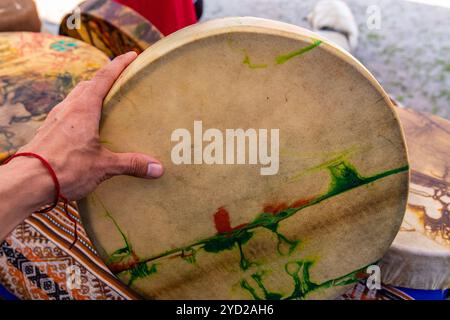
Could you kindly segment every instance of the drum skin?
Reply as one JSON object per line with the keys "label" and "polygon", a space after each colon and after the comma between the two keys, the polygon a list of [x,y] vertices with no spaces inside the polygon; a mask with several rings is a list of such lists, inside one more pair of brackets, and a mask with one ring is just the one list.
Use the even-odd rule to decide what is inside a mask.
{"label": "drum skin", "polygon": [[78,82],[90,79],[98,69],[108,62],[108,58],[100,51],[82,42],[70,38],[40,33],[16,32],[18,33],[0,33],[0,162],[30,140],[53,107],[63,100]]}
{"label": "drum skin", "polygon": [[[342,293],[364,273],[367,266],[377,262],[389,247],[398,230],[404,214],[408,188],[408,164],[403,135],[394,110],[385,92],[365,68],[351,56],[305,29],[278,22],[255,18],[228,18],[208,22],[184,29],[163,39],[144,52],[125,71],[105,98],[100,134],[106,147],[116,152],[145,152],[164,162],[165,173],[162,178],[152,181],[129,177],[116,177],[104,183],[80,205],[82,219],[100,254],[113,272],[145,297],[155,299],[320,299],[333,298]],[[215,128],[223,133],[227,129],[279,129],[279,171],[273,175],[261,175],[259,164],[220,165],[196,164],[174,164],[170,156],[175,143],[170,140],[173,131],[184,127],[192,133],[194,121],[202,121],[204,129]]]}
{"label": "drum skin", "polygon": [[441,290],[450,288],[450,159],[450,122],[439,117],[406,109],[397,109],[405,132],[409,156],[411,160],[411,176],[409,196],[406,212],[400,231],[389,250],[380,262],[382,279],[384,283],[402,287],[426,290]]}
{"label": "drum skin", "polygon": [[98,48],[111,58],[132,51],[140,53],[157,41],[162,38],[162,34],[146,19],[129,7],[120,4],[113,1],[101,0],[89,0],[82,3],[79,8],[79,15],[80,21],[79,28],[73,28],[75,21],[73,17],[78,13],[75,11],[71,14],[66,15],[61,22],[59,34],[69,36],[84,41]]}

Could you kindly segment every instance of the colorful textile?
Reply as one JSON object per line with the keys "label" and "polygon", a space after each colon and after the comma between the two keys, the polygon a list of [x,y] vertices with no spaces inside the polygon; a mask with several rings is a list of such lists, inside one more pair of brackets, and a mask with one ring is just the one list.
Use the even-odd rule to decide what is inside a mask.
{"label": "colorful textile", "polygon": [[78,230],[79,240],[71,250],[67,249],[73,240],[73,224],[65,215],[60,206],[47,214],[34,214],[18,226],[5,240],[0,243],[0,283],[10,292],[20,299],[57,300],[100,300],[107,299],[111,300],[140,299],[137,295],[121,283],[108,269],[98,256],[81,223],[79,215],[74,206],[69,206],[69,214],[78,221]]}
{"label": "colorful textile", "polygon": [[[18,298],[22,299],[45,300],[120,300],[141,299],[138,295],[125,286],[111,273],[100,259],[80,222],[79,214],[73,205],[69,207],[69,213],[78,223],[79,240],[71,251],[68,248],[73,239],[73,225],[59,206],[48,214],[35,214],[19,225],[5,240],[0,243],[0,299],[11,300]],[[369,290],[363,280],[337,299],[341,300],[405,300],[424,299],[416,296],[405,289],[382,285],[380,290]]]}
{"label": "colorful textile", "polygon": [[0,286],[0,300],[17,300],[17,298],[13,295],[5,288],[1,285]]}
{"label": "colorful textile", "polygon": [[448,296],[448,290],[417,290],[413,289],[396,287],[382,284],[380,290],[369,290],[364,281],[360,281],[354,287],[338,298],[338,300],[445,300]]}
{"label": "colorful textile", "polygon": [[365,281],[361,281],[343,295],[337,298],[337,300],[414,300],[414,298],[402,291],[397,288],[390,286],[385,285],[381,285],[381,289],[377,290],[375,289],[371,290],[366,286]]}

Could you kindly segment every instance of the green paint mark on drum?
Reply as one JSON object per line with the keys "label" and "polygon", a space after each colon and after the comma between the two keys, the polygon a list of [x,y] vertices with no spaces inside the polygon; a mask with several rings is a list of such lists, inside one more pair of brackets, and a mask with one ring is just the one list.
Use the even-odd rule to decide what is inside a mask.
{"label": "green paint mark on drum", "polygon": [[[278,232],[280,218],[288,211],[284,210],[275,215],[268,213],[264,212],[259,215],[252,223],[262,226],[272,232],[276,235],[278,241],[277,246],[277,250],[280,255],[289,255],[294,252],[294,251],[300,242],[299,240],[291,240],[282,234]],[[283,252],[282,248],[284,245],[288,245],[288,253]]]}
{"label": "green paint mark on drum", "polygon": [[291,52],[287,54],[278,56],[275,60],[277,65],[278,64],[283,64],[289,60],[293,58],[301,55],[319,46],[322,42],[323,41],[318,40],[314,40],[312,44],[308,46],[302,48]]}
{"label": "green paint mark on drum", "polygon": [[267,213],[261,213],[251,222],[229,232],[218,234],[214,236],[200,240],[188,246],[173,249],[143,260],[147,262],[156,260],[176,254],[177,252],[190,251],[197,247],[211,253],[218,253],[235,248],[238,244],[242,245],[247,244],[254,234],[251,230],[259,228],[265,228],[275,233],[279,241],[289,244],[291,253],[298,244],[300,240],[291,240],[278,232],[278,224],[284,220],[292,216],[301,210],[319,203],[327,199],[355,188],[362,186],[391,175],[407,171],[409,167],[405,166],[380,173],[370,177],[362,177],[351,164],[344,160],[326,162],[326,167],[331,176],[331,180],[329,190],[324,194],[308,201],[303,201],[301,205],[285,209],[274,215]]}
{"label": "green paint mark on drum", "polygon": [[244,279],[240,281],[240,284],[241,288],[249,292],[252,296],[254,300],[281,300],[283,297],[283,295],[279,293],[268,291],[263,282],[263,277],[265,273],[264,271],[260,271],[251,275],[251,277],[260,289],[262,292],[264,297],[262,298],[258,295],[257,290],[250,285],[248,281]]}
{"label": "green paint mark on drum", "polygon": [[240,256],[240,266],[242,270],[246,270],[253,264],[246,258],[241,246],[245,244],[253,237],[253,232],[246,230],[237,230],[236,232],[232,232],[224,234],[220,234],[210,238],[204,242],[202,248],[207,252],[214,253],[218,253],[227,250],[231,250],[237,246],[239,250]]}
{"label": "green paint mark on drum", "polygon": [[[320,284],[313,282],[310,277],[310,271],[315,261],[307,260],[299,260],[286,263],[284,267],[285,272],[292,278],[294,288],[291,294],[285,296],[281,293],[273,292],[269,291],[263,281],[263,277],[266,272],[262,271],[257,272],[251,275],[251,277],[257,285],[257,288],[251,286],[249,282],[245,279],[240,280],[240,284],[241,288],[249,293],[254,300],[298,300],[305,299],[310,294],[316,291],[332,287],[343,286],[355,283],[360,280],[358,275],[365,272],[367,266],[340,277],[326,281]],[[262,293],[262,297],[258,292],[258,288]]]}
{"label": "green paint mark on drum", "polygon": [[[225,230],[208,238],[203,239],[186,246],[172,249],[157,255],[140,260],[134,253],[127,239],[114,220],[113,221],[124,239],[125,247],[115,251],[109,259],[118,260],[120,268],[112,272],[118,274],[127,271],[131,276],[130,283],[140,278],[144,278],[156,272],[156,265],[148,267],[148,263],[167,258],[180,257],[189,263],[196,263],[196,254],[198,250],[216,254],[237,248],[240,255],[239,265],[241,270],[246,271],[252,266],[261,267],[258,263],[249,261],[245,256],[243,246],[248,244],[253,237],[258,228],[264,228],[274,233],[277,238],[277,250],[279,255],[291,255],[299,245],[300,240],[294,239],[289,239],[278,231],[279,223],[285,220],[306,208],[312,206],[332,197],[361,186],[367,185],[385,177],[409,170],[408,165],[379,173],[369,177],[365,177],[358,173],[355,167],[342,155],[313,168],[307,171],[326,170],[330,173],[330,184],[326,193],[308,200],[300,200],[295,202],[288,208],[278,208],[272,212],[262,212],[251,222],[233,228],[222,220],[219,226]],[[285,272],[292,277],[294,285],[294,291],[284,299],[303,299],[311,292],[319,289],[349,284],[357,281],[356,275],[361,269],[341,277],[327,281],[321,284],[316,284],[310,280],[309,271],[314,263],[310,261],[295,261],[285,264]],[[263,273],[259,271],[251,277],[263,291],[265,299],[276,299],[282,297],[280,293],[271,292],[265,289],[263,282]],[[240,283],[241,287],[249,292],[256,299],[260,297],[245,278]],[[131,257],[131,262],[124,261],[124,257]],[[286,252],[282,251],[283,246],[288,248]],[[112,218],[110,214],[106,211],[108,216]]]}
{"label": "green paint mark on drum", "polygon": [[247,52],[244,50],[245,55],[242,63],[246,65],[251,69],[263,69],[268,67],[268,65],[266,64],[253,64],[250,60],[250,58]]}
{"label": "green paint mark on drum", "polygon": [[134,282],[136,280],[141,278],[145,278],[157,272],[157,268],[156,264],[152,264],[150,267],[145,263],[140,263],[132,269],[129,270],[130,278],[128,282],[128,286],[131,286]]}
{"label": "green paint mark on drum", "polygon": [[107,209],[103,203],[95,193],[92,193],[93,200],[99,203],[103,207],[105,214],[112,222],[115,227],[118,231],[122,238],[124,242],[124,247],[120,248],[116,250],[111,254],[109,256],[106,262],[110,270],[114,273],[118,273],[126,271],[130,274],[130,285],[136,279],[144,277],[156,272],[156,268],[153,272],[147,271],[148,267],[146,263],[140,263],[140,259],[134,251],[130,242],[125,234],[122,230],[117,222]]}

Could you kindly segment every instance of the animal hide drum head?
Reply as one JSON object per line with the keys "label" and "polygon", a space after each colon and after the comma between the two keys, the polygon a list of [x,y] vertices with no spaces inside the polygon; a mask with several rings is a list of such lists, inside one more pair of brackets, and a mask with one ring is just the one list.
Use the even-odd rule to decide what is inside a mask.
{"label": "animal hide drum head", "polygon": [[72,89],[81,81],[91,79],[96,72],[110,60],[99,50],[85,43],[71,38],[41,33],[23,32],[2,32],[0,36],[0,162],[5,159],[31,140],[37,130],[43,123],[48,113],[69,94]]}
{"label": "animal hide drum head", "polygon": [[395,112],[386,94],[370,73],[351,56],[305,29],[278,22],[255,18],[226,18],[189,27],[161,40],[139,56],[118,79],[105,100],[100,133],[104,146],[115,152],[142,152],[160,159],[165,167],[165,176],[154,181],[122,176],[107,181],[81,203],[82,218],[101,256],[114,273],[145,297],[160,299],[303,299],[332,298],[342,293],[385,253],[396,235],[404,215],[408,189],[408,164],[403,135]]}
{"label": "animal hide drum head", "polygon": [[409,187],[409,197],[405,215],[400,230],[391,247],[380,262],[383,283],[402,287],[426,290],[444,290],[450,288],[450,125],[450,121],[431,115],[415,111],[411,109],[397,109],[405,133],[409,156],[411,160],[411,177]]}

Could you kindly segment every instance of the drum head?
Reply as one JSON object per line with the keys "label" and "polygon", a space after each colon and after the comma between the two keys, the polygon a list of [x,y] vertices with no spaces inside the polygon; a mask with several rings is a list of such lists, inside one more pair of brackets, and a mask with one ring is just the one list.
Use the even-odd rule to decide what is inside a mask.
{"label": "drum head", "polygon": [[108,62],[108,58],[100,51],[95,48],[80,41],[70,38],[40,33],[14,32],[10,33],[0,33],[0,162],[9,155],[28,142],[42,124],[50,110],[64,99],[67,94],[75,87],[78,82],[92,78],[96,71]]}
{"label": "drum head", "polygon": [[[347,284],[357,281],[359,271],[380,259],[396,235],[404,213],[408,186],[408,163],[402,133],[392,106],[377,82],[356,60],[306,30],[282,23],[254,18],[229,18],[209,22],[184,29],[162,40],[139,56],[117,81],[105,101],[100,137],[106,147],[116,152],[138,151],[150,154],[164,162],[166,173],[160,180],[151,181],[128,177],[116,177],[104,183],[82,203],[82,218],[100,253],[113,272],[146,297],[168,299],[284,299],[331,298],[345,291]],[[241,146],[227,132],[235,133],[240,128],[249,136]],[[185,164],[178,164],[180,155],[184,156]],[[245,159],[239,158],[239,152],[245,152]],[[226,147],[227,141],[237,148]],[[271,153],[273,162],[266,160]]]}
{"label": "drum head", "polygon": [[450,183],[450,122],[441,118],[407,109],[398,109],[402,125],[405,131],[409,155],[411,162],[411,177],[407,209],[400,230],[391,247],[381,262],[383,283],[403,287],[426,290],[442,290],[450,287],[450,201],[449,193]]}

